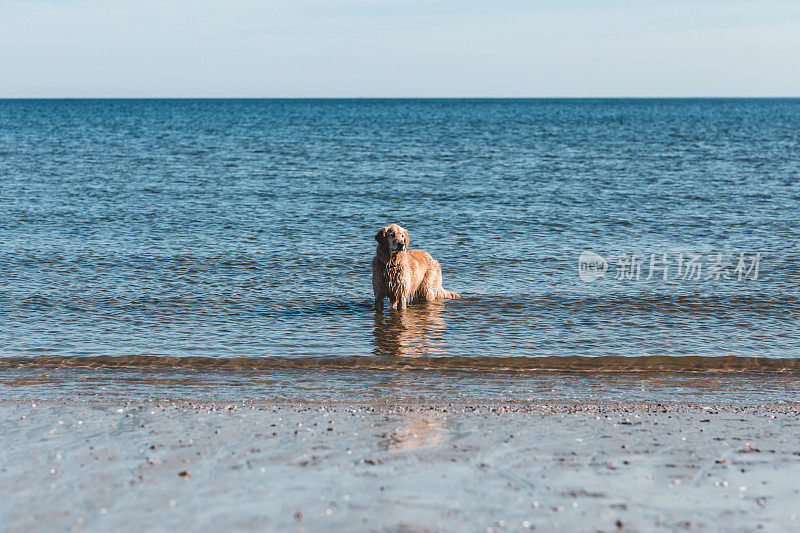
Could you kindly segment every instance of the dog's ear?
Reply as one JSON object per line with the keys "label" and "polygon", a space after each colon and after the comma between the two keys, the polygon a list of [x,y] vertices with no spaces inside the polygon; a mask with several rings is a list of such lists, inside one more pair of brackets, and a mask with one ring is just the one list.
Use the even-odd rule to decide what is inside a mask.
{"label": "dog's ear", "polygon": [[375,239],[380,245],[388,247],[388,243],[386,241],[386,227],[384,227],[379,230],[375,236]]}
{"label": "dog's ear", "polygon": [[406,249],[410,249],[410,235],[408,231],[406,229],[405,232],[405,245]]}

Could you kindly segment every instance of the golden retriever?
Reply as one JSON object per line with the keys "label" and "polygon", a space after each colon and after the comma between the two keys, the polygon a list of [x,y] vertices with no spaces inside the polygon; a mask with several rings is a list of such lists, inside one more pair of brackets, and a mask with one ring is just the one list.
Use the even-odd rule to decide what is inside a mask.
{"label": "golden retriever", "polygon": [[384,298],[388,297],[392,308],[404,309],[408,303],[417,300],[434,300],[442,298],[461,298],[458,294],[444,290],[442,284],[442,273],[439,263],[423,250],[409,250],[410,239],[407,230],[396,224],[391,224],[384,227],[374,236],[378,243],[376,254],[372,262],[372,279],[376,311],[382,311]]}

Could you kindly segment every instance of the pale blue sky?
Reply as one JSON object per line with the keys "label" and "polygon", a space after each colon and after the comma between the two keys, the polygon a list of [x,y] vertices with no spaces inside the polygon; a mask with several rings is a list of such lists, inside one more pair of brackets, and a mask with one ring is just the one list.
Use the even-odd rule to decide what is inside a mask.
{"label": "pale blue sky", "polygon": [[0,0],[0,97],[241,97],[596,96],[800,96],[800,1],[727,1],[575,1],[319,0]]}

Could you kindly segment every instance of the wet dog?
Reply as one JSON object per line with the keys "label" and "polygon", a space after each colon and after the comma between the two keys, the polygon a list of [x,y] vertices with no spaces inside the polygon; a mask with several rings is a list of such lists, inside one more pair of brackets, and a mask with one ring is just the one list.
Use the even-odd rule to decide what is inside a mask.
{"label": "wet dog", "polygon": [[388,297],[393,309],[402,309],[415,300],[433,300],[445,298],[461,298],[458,294],[443,289],[441,268],[438,262],[429,254],[422,250],[409,250],[410,238],[407,230],[394,223],[383,227],[374,237],[378,243],[376,254],[372,262],[372,279],[376,310],[383,310],[383,299]]}

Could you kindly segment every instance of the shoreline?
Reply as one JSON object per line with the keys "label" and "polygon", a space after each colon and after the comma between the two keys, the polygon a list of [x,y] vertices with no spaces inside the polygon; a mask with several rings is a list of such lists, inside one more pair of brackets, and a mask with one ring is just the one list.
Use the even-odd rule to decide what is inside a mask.
{"label": "shoreline", "polygon": [[792,373],[739,372],[721,373],[669,372],[642,373],[607,372],[522,372],[432,371],[406,368],[377,370],[351,369],[296,369],[242,370],[191,368],[20,367],[16,368],[0,368],[0,398],[8,400],[43,400],[59,398],[85,398],[101,395],[109,400],[137,398],[166,398],[205,402],[261,400],[275,402],[319,403],[356,402],[367,404],[382,403],[388,399],[398,404],[439,403],[443,401],[473,404],[534,403],[648,403],[657,402],[724,403],[744,405],[768,405],[800,398],[800,378]]}
{"label": "shoreline", "polygon": [[225,527],[241,530],[261,529],[391,531],[517,531],[530,529],[582,531],[651,530],[783,530],[798,527],[800,492],[800,403],[660,402],[449,401],[445,398],[410,401],[355,401],[351,398],[310,404],[271,400],[223,401],[159,400],[135,396],[80,396],[68,398],[0,400],[2,427],[0,519],[10,531],[66,529],[91,531],[148,529],[215,530]]}
{"label": "shoreline", "polygon": [[559,355],[531,357],[527,356],[440,356],[416,355],[412,357],[392,355],[277,357],[235,357],[221,358],[197,356],[174,357],[139,355],[120,356],[30,357],[0,357],[0,372],[18,370],[86,371],[129,370],[150,371],[155,370],[188,371],[251,372],[300,370],[305,371],[389,371],[393,370],[490,373],[499,375],[552,374],[658,375],[671,373],[713,375],[767,375],[800,376],[800,359],[791,357],[656,355],[640,356],[597,356]]}

